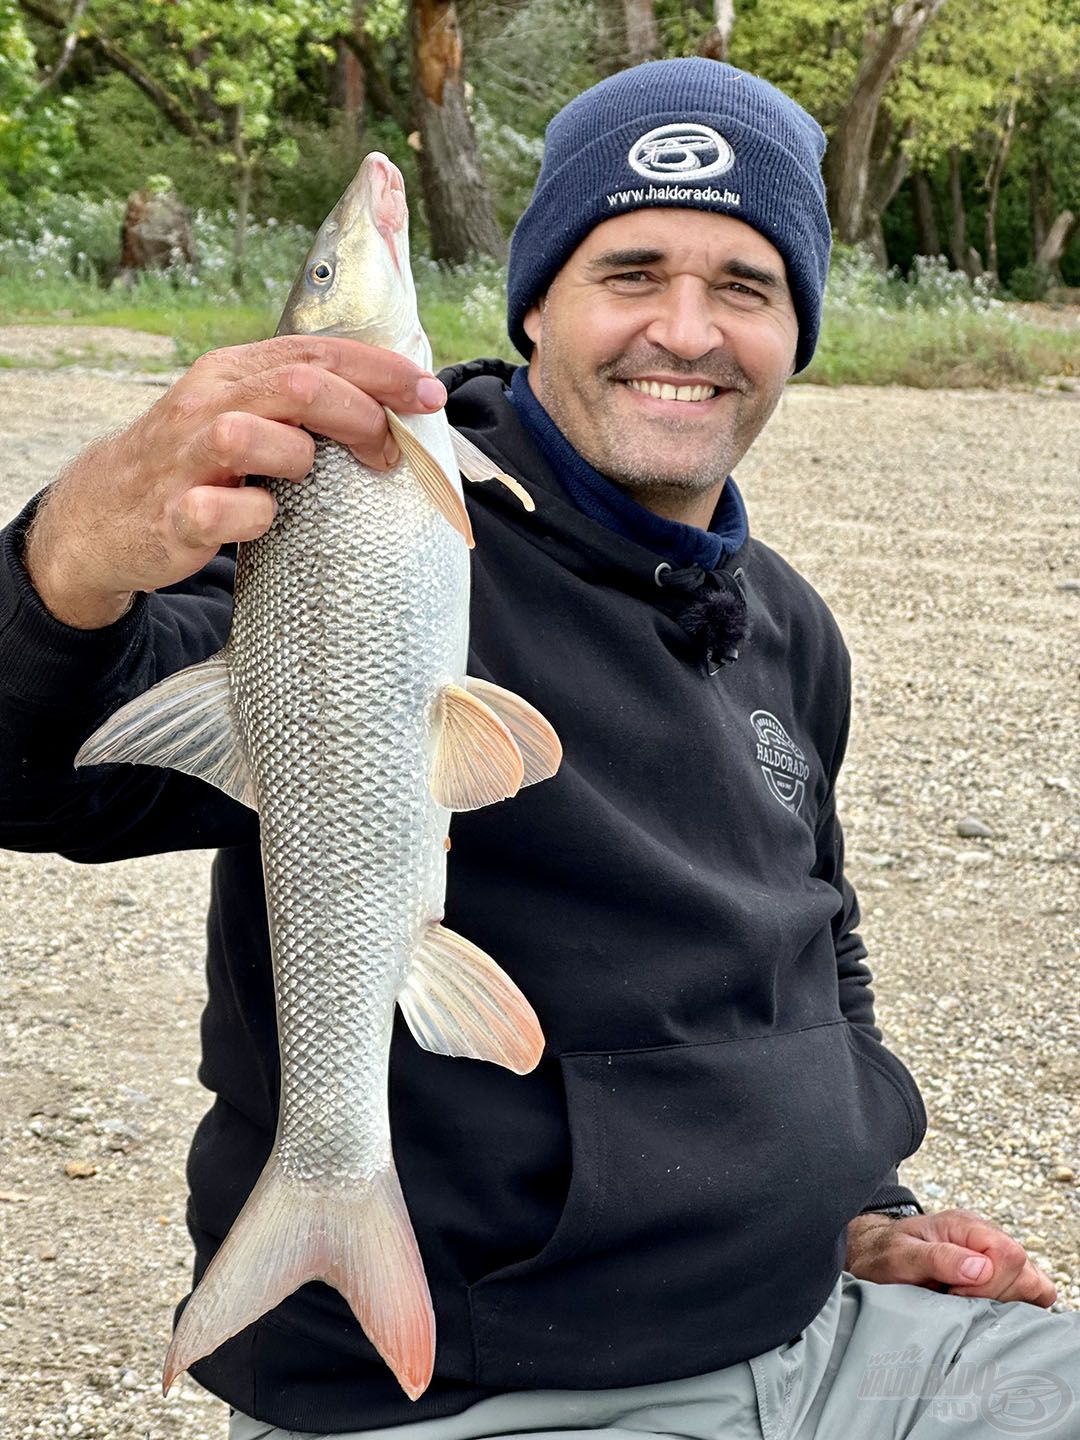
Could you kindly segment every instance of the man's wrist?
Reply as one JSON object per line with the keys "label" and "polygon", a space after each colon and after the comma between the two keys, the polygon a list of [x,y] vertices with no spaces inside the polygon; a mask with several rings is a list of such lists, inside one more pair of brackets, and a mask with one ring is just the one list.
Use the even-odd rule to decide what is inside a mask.
{"label": "man's wrist", "polygon": [[55,619],[73,628],[87,630],[99,629],[115,623],[129,611],[134,600],[134,592],[104,591],[89,588],[75,580],[82,568],[77,559],[68,555],[55,532],[49,527],[47,495],[35,516],[26,537],[21,557],[22,565],[42,604]]}
{"label": "man's wrist", "polygon": [[909,1218],[923,1213],[917,1204],[910,1203],[899,1204],[870,1208],[861,1212],[861,1215],[881,1215],[893,1219]]}

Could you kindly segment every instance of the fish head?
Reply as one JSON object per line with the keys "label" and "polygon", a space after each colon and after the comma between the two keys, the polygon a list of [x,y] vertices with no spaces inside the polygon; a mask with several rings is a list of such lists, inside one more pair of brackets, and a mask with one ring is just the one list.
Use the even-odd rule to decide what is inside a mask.
{"label": "fish head", "polygon": [[431,366],[431,349],[419,320],[409,257],[408,211],[403,178],[397,167],[384,155],[374,151],[365,157],[354,179],[321,226],[289,293],[276,333],[341,335],[404,354],[427,370]]}

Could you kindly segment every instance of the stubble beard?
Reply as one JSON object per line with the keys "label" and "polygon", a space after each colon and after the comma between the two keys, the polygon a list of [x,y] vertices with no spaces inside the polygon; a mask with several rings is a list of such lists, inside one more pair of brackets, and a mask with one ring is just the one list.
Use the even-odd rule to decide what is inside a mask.
{"label": "stubble beard", "polygon": [[[676,418],[663,423],[663,435],[657,434],[645,454],[635,449],[635,428],[620,423],[620,417],[601,400],[623,381],[655,370],[666,374],[705,377],[719,388],[747,395],[753,388],[743,369],[729,356],[713,355],[691,362],[663,351],[625,353],[596,366],[589,379],[602,403],[595,407],[589,431],[575,436],[574,414],[546,378],[549,370],[558,374],[561,348],[542,334],[541,339],[548,361],[541,374],[540,398],[547,412],[585,461],[633,498],[651,508],[666,501],[685,502],[719,488],[748,447],[739,445],[737,416],[733,416],[730,430],[716,433],[714,449],[690,468],[678,464],[680,432],[700,444],[700,426],[688,417],[682,425]],[[670,438],[672,457],[658,463],[654,447]],[[661,424],[653,421],[651,427],[660,432]]]}

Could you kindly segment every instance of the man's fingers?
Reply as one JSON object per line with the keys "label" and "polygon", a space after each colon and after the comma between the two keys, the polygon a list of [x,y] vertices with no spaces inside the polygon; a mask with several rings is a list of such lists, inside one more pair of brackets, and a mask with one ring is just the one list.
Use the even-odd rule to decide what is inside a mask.
{"label": "man's fingers", "polygon": [[216,551],[223,544],[257,538],[266,532],[272,522],[276,509],[275,501],[268,491],[258,486],[236,488],[218,485],[203,485],[187,490],[179,501],[173,514],[174,528],[182,543],[192,549]]}
{"label": "man's fingers", "polygon": [[1017,1273],[1006,1282],[995,1284],[993,1279],[988,1283],[951,1286],[949,1293],[969,1297],[982,1297],[1005,1301],[1022,1301],[1044,1307],[1050,1307],[1057,1298],[1057,1290],[1051,1279],[1032,1262],[1028,1259]]}
{"label": "man's fingers", "polygon": [[366,463],[382,469],[389,431],[383,405],[339,376],[314,366],[298,364],[265,371],[237,380],[219,392],[220,399],[234,412],[249,412],[262,418],[304,428],[349,446]]}
{"label": "man's fingers", "polygon": [[214,417],[195,437],[190,452],[196,467],[205,475],[216,471],[221,477],[255,475],[301,480],[308,474],[314,461],[315,443],[311,435],[294,425],[272,421],[246,411],[228,411]]}
{"label": "man's fingers", "polygon": [[255,377],[267,371],[300,364],[334,373],[353,387],[374,398],[378,404],[416,414],[438,409],[446,400],[445,388],[430,373],[398,353],[342,337],[326,336],[280,336],[267,340],[210,352],[196,362],[195,369],[217,383],[223,378],[234,381]]}

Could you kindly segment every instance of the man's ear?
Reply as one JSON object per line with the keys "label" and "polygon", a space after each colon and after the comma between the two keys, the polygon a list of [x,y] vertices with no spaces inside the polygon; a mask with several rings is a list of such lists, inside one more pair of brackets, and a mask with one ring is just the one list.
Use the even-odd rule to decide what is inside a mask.
{"label": "man's ear", "polygon": [[525,333],[535,346],[539,338],[541,326],[542,310],[545,297],[541,296],[538,301],[529,308],[524,317],[522,323]]}

